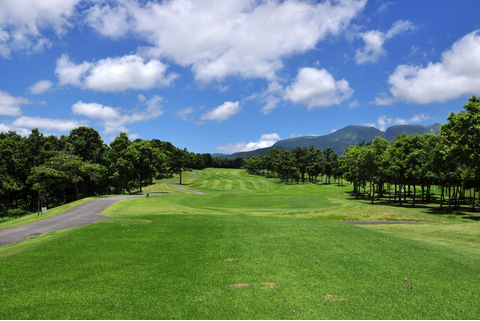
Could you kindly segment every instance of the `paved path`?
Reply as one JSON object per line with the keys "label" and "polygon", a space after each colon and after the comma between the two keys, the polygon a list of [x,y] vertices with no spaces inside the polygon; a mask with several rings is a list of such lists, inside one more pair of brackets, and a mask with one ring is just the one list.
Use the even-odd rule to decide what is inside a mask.
{"label": "paved path", "polygon": [[[173,180],[172,180],[166,183],[166,184],[172,184],[173,187],[177,188],[178,189],[187,191],[192,192],[195,194],[206,194],[208,193],[198,191],[190,190],[183,187],[179,185],[175,184],[173,184],[172,183],[180,179],[178,178]],[[191,178],[195,178],[201,176],[196,172],[194,172],[195,175]]]}
{"label": "paved path", "polygon": [[99,198],[85,203],[70,210],[64,213],[41,220],[33,223],[12,228],[8,228],[0,229],[0,246],[3,246],[19,242],[28,237],[37,236],[41,235],[45,233],[60,230],[86,225],[108,219],[112,217],[98,215],[114,203],[124,199],[138,197],[145,197],[145,195],[128,195],[126,196],[119,196],[103,198]]}
{"label": "paved path", "polygon": [[[50,232],[86,225],[108,219],[112,217],[98,215],[114,203],[127,198],[144,197],[146,195],[127,195],[123,196],[119,196],[103,198],[99,198],[88,202],[74,208],[62,214],[54,216],[32,223],[12,228],[8,228],[0,229],[0,246],[4,246],[23,241],[26,237],[38,236]],[[176,184],[171,184],[176,188],[192,192],[196,194],[207,194],[203,192],[188,190]],[[179,179],[175,179],[166,183],[170,184]],[[194,172],[197,178],[199,173]]]}

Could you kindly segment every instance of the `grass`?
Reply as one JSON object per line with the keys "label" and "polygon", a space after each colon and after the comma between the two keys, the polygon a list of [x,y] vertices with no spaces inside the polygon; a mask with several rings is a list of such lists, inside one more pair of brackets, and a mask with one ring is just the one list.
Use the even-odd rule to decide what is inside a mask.
{"label": "grass", "polygon": [[[351,186],[289,185],[279,184],[277,180],[247,175],[243,170],[212,170],[200,171],[200,178],[187,178],[182,185],[188,189],[204,191],[207,195],[194,195],[189,192],[125,200],[110,207],[103,213],[116,218],[90,225],[30,238],[24,242],[0,248],[0,319],[479,319],[480,271],[479,222],[432,212],[427,209],[381,205],[370,205],[365,201],[350,200]],[[429,222],[429,224],[360,227],[336,222],[340,220],[407,220]]]}

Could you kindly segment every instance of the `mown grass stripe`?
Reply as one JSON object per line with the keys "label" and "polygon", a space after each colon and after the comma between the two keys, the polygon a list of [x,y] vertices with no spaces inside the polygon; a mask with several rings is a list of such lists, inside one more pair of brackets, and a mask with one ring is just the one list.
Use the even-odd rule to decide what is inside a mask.
{"label": "mown grass stripe", "polygon": [[246,186],[246,184],[244,180],[238,180],[240,188],[240,189],[244,191],[248,191],[249,190]]}

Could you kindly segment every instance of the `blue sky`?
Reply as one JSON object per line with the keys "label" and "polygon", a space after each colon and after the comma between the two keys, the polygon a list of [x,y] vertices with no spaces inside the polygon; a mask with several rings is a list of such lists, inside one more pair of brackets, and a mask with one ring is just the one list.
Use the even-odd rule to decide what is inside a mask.
{"label": "blue sky", "polygon": [[279,1],[241,0],[100,1],[96,0],[17,0],[0,2],[0,131],[13,130],[24,136],[37,126],[44,134],[67,135],[73,127],[87,125],[97,129],[108,144],[123,130],[132,139],[160,139],[197,153],[229,153],[267,147],[279,140],[302,135],[325,135],[349,125],[374,126],[382,130],[397,124],[423,124],[444,123],[450,111],[459,112],[472,94],[480,95],[480,21],[476,13],[480,8],[478,0],[449,1],[445,0],[399,1],[367,0],[310,1],[290,0]]}

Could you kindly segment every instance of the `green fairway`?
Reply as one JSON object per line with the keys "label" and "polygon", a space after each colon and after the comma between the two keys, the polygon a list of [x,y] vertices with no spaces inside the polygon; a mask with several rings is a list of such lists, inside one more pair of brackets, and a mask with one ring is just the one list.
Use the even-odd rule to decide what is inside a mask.
{"label": "green fairway", "polygon": [[[248,175],[242,170],[211,170],[200,171],[200,178],[185,178],[183,186],[188,189],[208,192],[204,196],[187,192],[126,200],[113,205],[102,214],[117,217],[90,225],[32,238],[24,242],[0,248],[0,319],[480,319],[480,252],[478,238],[479,222],[450,219],[447,215],[430,214],[424,209],[369,204],[361,201],[350,200],[350,186],[320,185],[280,185],[277,180]],[[405,220],[429,222],[429,224],[363,227],[344,224],[337,220]]]}

